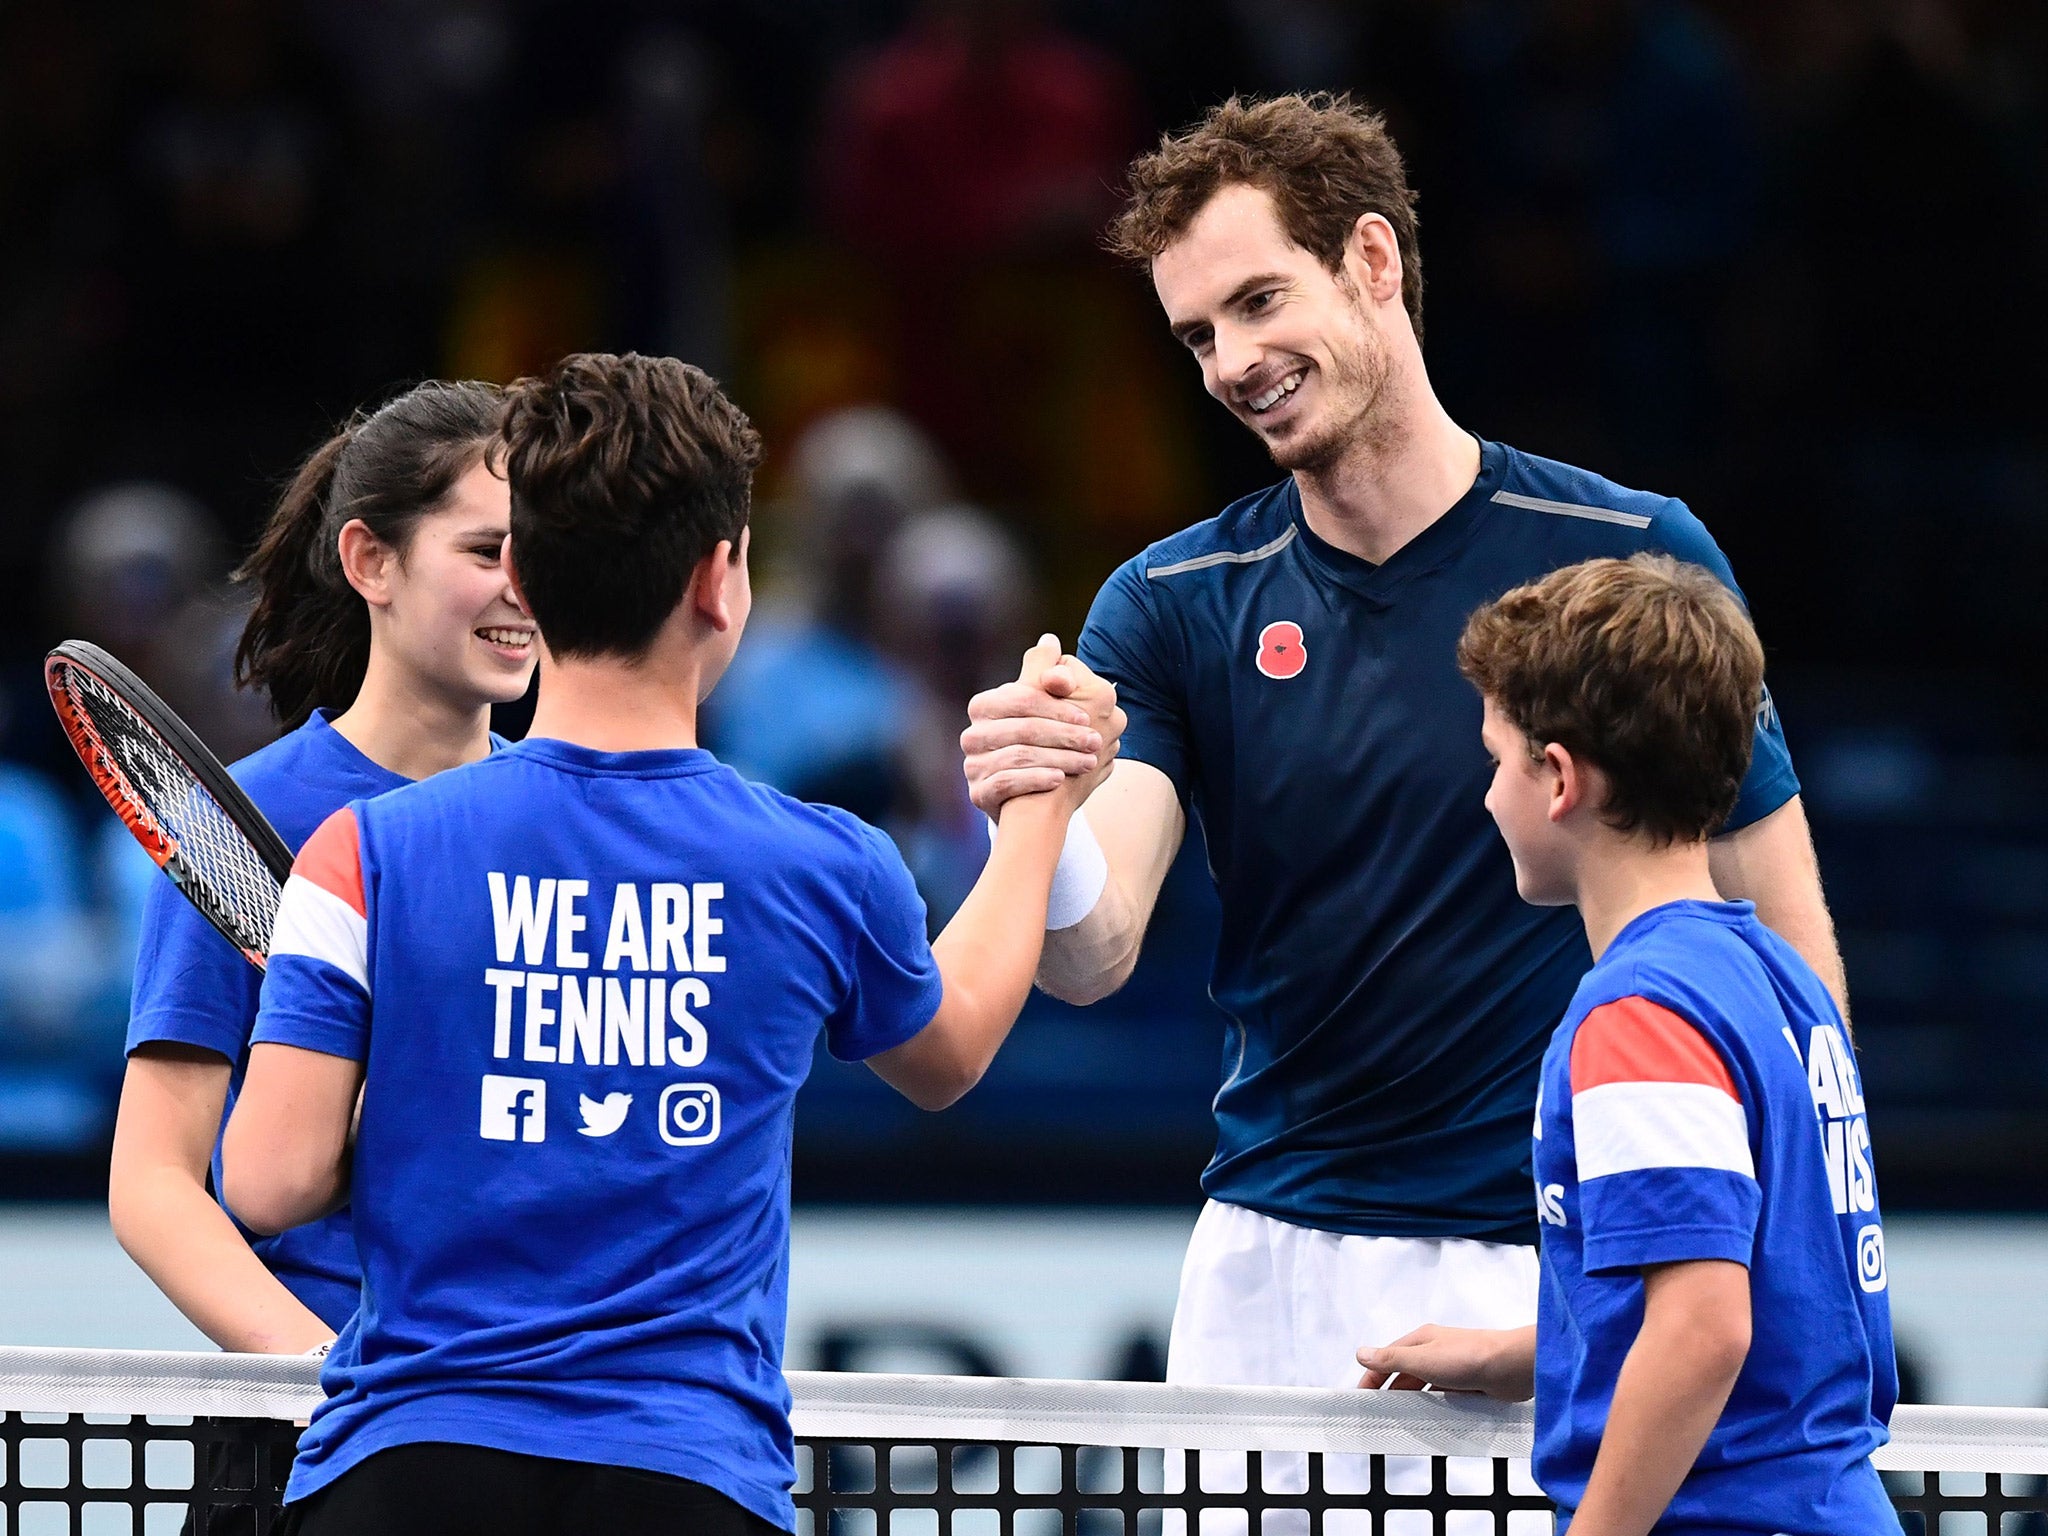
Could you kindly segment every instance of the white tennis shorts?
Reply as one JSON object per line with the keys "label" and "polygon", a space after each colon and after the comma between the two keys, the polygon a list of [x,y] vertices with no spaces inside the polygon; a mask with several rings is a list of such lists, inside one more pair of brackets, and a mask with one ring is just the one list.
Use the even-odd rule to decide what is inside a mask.
{"label": "white tennis shorts", "polygon": [[[1535,1322],[1539,1261],[1534,1247],[1471,1240],[1353,1236],[1297,1226],[1239,1207],[1210,1200],[1198,1220],[1186,1254],[1169,1346],[1169,1383],[1354,1388],[1362,1372],[1354,1357],[1360,1346],[1388,1344],[1425,1323],[1507,1329]],[[1209,1491],[1242,1491],[1246,1485],[1246,1459],[1242,1454],[1206,1452],[1200,1457],[1200,1480]],[[1367,1457],[1331,1455],[1324,1460],[1326,1489],[1363,1492],[1371,1487]],[[1263,1481],[1269,1493],[1306,1489],[1306,1458],[1266,1454]],[[1386,1464],[1389,1491],[1426,1491],[1430,1485],[1427,1461],[1392,1457]],[[1492,1487],[1490,1463],[1453,1461],[1446,1484],[1451,1491],[1484,1492]],[[1246,1529],[1242,1514],[1212,1511],[1202,1517],[1199,1536],[1231,1536]],[[1432,1529],[1426,1511],[1389,1514],[1384,1528],[1389,1536]],[[1262,1536],[1307,1530],[1306,1516],[1269,1511]],[[1367,1531],[1371,1522],[1363,1512],[1330,1511],[1326,1532]],[[1490,1516],[1452,1516],[1446,1530],[1493,1530]],[[1535,1492],[1526,1464],[1515,1464],[1510,1484],[1518,1491]],[[1512,1516],[1512,1530],[1547,1528],[1547,1516]],[[1181,1491],[1178,1458],[1167,1458],[1168,1491]]]}

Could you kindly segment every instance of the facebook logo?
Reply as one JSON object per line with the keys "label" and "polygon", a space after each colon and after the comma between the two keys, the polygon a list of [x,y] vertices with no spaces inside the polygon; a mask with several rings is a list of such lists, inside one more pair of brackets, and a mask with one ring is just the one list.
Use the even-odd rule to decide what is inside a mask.
{"label": "facebook logo", "polygon": [[545,1137],[546,1081],[541,1079],[486,1074],[482,1080],[480,1134],[483,1139],[502,1141],[542,1142]]}

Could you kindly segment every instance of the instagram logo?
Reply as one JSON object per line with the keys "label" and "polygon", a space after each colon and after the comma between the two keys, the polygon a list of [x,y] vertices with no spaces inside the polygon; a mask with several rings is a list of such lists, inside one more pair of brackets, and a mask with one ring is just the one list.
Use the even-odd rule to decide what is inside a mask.
{"label": "instagram logo", "polygon": [[721,1122],[720,1099],[716,1086],[705,1083],[679,1083],[665,1087],[659,1102],[658,1125],[661,1138],[670,1145],[681,1146],[702,1145],[716,1140],[720,1133]]}
{"label": "instagram logo", "polygon": [[1879,1225],[1866,1225],[1858,1231],[1856,1242],[1857,1280],[1864,1292],[1876,1292],[1885,1289],[1887,1281],[1883,1233]]}

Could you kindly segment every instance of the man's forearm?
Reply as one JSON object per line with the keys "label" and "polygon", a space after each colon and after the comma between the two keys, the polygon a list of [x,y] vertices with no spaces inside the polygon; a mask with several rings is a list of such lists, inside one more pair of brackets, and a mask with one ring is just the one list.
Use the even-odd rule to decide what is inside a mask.
{"label": "man's forearm", "polygon": [[1715,839],[1709,844],[1710,867],[1716,886],[1725,898],[1752,900],[1759,919],[1793,946],[1826,985],[1847,1020],[1849,1009],[1845,970],[1823,891],[1818,863],[1801,799],[1797,796],[1758,822]]}
{"label": "man's forearm", "polygon": [[1762,917],[1766,924],[1785,938],[1815,972],[1835,1001],[1847,1026],[1850,1016],[1845,967],[1832,923],[1823,907],[1817,914],[1818,921],[1802,922],[1782,914],[1776,922],[1769,916]]}
{"label": "man's forearm", "polygon": [[1161,771],[1142,762],[1119,760],[1103,784],[1093,792],[1083,810],[1107,866],[1101,894],[1084,919],[1048,933],[1037,979],[1042,990],[1066,1002],[1085,1006],[1114,992],[1130,977],[1162,885],[1181,843],[1187,823],[1172,782]]}
{"label": "man's forearm", "polygon": [[1117,991],[1129,978],[1135,966],[1144,929],[1127,894],[1112,873],[1094,907],[1079,923],[1047,933],[1036,979],[1039,987],[1050,995],[1073,1005],[1089,1005]]}

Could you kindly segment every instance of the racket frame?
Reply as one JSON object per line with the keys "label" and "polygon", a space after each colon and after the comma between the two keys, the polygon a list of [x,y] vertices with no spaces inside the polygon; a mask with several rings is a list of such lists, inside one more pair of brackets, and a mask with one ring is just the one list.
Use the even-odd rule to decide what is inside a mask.
{"label": "racket frame", "polygon": [[177,837],[148,808],[88,714],[74,701],[63,676],[68,669],[85,672],[114,694],[191,774],[201,789],[215,800],[282,887],[291,870],[293,856],[288,846],[196,733],[133,672],[104,649],[87,641],[69,640],[55,647],[45,658],[45,684],[64,733],[105,800],[141,846],[188,899],[254,966],[264,968],[265,954],[245,947],[193,893]]}

